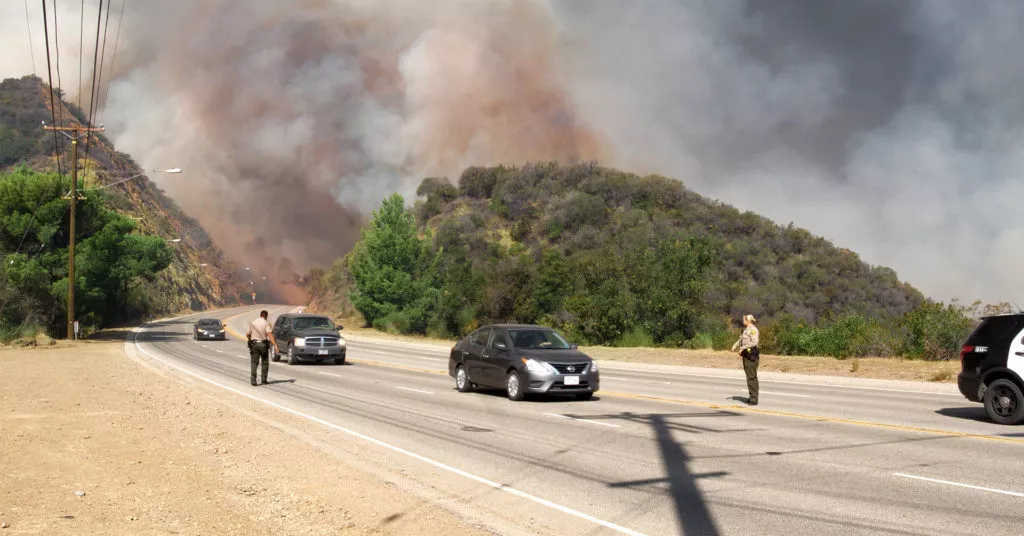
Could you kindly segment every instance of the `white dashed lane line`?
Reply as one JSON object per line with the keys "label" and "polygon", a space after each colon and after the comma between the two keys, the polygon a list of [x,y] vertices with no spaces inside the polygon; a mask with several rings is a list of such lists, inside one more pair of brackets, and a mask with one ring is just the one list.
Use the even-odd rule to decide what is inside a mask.
{"label": "white dashed lane line", "polygon": [[912,475],[900,473],[894,473],[894,476],[912,479],[934,483],[988,492],[1012,496],[1015,497],[1024,498],[1024,493],[996,489],[983,487],[967,484]]}
{"label": "white dashed lane line", "polygon": [[573,420],[573,421],[596,425],[617,428],[621,427],[620,425],[612,424],[593,420],[583,419],[566,415],[551,413],[544,413],[544,415],[565,419]]}
{"label": "white dashed lane line", "polygon": [[326,375],[336,377],[342,377],[338,374],[336,374],[327,372],[317,371],[317,373],[324,375]]}
{"label": "white dashed lane line", "polygon": [[427,391],[399,386],[395,388],[397,389],[425,394],[430,395],[436,394],[435,393]]}
{"label": "white dashed lane line", "polygon": [[796,394],[788,393],[784,393],[768,391],[763,391],[763,389],[760,393],[773,395],[778,396],[801,397],[809,398],[811,395]]}

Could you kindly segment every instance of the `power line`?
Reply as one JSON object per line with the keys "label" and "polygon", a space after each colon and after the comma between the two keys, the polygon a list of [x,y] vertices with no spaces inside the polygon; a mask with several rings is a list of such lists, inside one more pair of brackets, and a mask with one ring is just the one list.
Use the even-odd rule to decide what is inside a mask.
{"label": "power line", "polygon": [[[50,58],[50,52],[48,32],[48,20],[46,12],[46,0],[41,0],[43,12],[44,26],[44,37],[46,41],[48,76],[51,110],[51,119],[56,125],[56,106],[54,96],[52,81],[52,70]],[[47,192],[44,190],[37,202],[33,212],[31,220],[26,228],[16,253],[20,253],[28,234],[37,221],[37,215]],[[60,150],[58,133],[54,130],[54,142],[58,173],[58,195],[63,189],[60,177],[62,173],[60,161]]]}
{"label": "power line", "polygon": [[[96,38],[94,52],[94,61],[90,95],[90,108],[88,116],[88,126],[92,127],[94,118],[95,108],[97,97],[97,76],[99,63],[100,47],[100,32],[102,27],[103,13],[103,0],[100,0],[97,19],[97,25]],[[86,137],[85,146],[86,162],[88,162],[91,138],[91,132],[87,132]],[[109,16],[109,3],[108,5],[108,18]]]}
{"label": "power line", "polygon": [[107,77],[107,83],[106,90],[101,95],[101,101],[99,119],[102,124],[102,119],[105,114],[107,100],[109,96],[109,89],[112,82],[112,77],[116,63],[116,58],[119,41],[119,37],[122,24],[125,7],[127,0],[122,0],[122,3],[120,13],[118,20],[117,32],[115,38],[115,42],[111,64],[110,68],[110,72]]}
{"label": "power line", "polygon": [[32,61],[33,72],[33,76],[37,76],[36,62],[34,56],[34,48],[31,30],[30,18],[29,13],[28,0],[24,0],[25,11],[27,28],[30,48],[30,52]]}
{"label": "power line", "polygon": [[[57,110],[57,119],[59,122],[55,124],[59,126],[64,124],[63,107],[63,96],[59,93],[63,91],[60,63],[58,18],[56,6],[56,0],[52,0],[54,24],[54,52],[58,83],[57,87],[58,93],[58,100],[62,105]],[[59,179],[62,185],[63,178],[60,174]],[[49,51],[49,42],[47,44]]]}
{"label": "power line", "polygon": [[79,69],[78,97],[77,102],[77,106],[81,114],[82,110],[82,89],[83,75],[84,53],[84,30],[85,0],[81,0],[80,31],[80,46],[79,50],[80,54]]}

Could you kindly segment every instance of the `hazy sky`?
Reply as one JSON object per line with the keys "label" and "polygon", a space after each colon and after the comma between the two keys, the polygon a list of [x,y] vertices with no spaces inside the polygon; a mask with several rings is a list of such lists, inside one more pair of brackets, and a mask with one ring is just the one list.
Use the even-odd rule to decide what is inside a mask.
{"label": "hazy sky", "polygon": [[[868,263],[889,265],[931,297],[1024,302],[1018,272],[1024,261],[1023,163],[1024,65],[1017,57],[1024,48],[1024,3],[1015,1],[683,0],[316,0],[278,1],[138,0],[128,3],[104,120],[114,142],[146,167],[186,167],[186,175],[152,177],[206,226],[227,251],[247,259],[286,256],[300,269],[329,262],[356,240],[359,217],[395,189],[410,197],[423,175],[457,175],[465,165],[589,159],[640,173],[659,173],[677,178],[700,193],[812,230],[860,253]],[[0,3],[0,77],[33,72],[23,2]],[[58,0],[62,80],[72,99],[78,92],[79,3]],[[39,4],[29,5],[36,70],[45,75],[45,53]],[[87,0],[86,42],[95,37],[96,0]],[[112,47],[121,1],[114,0],[108,46]]]}

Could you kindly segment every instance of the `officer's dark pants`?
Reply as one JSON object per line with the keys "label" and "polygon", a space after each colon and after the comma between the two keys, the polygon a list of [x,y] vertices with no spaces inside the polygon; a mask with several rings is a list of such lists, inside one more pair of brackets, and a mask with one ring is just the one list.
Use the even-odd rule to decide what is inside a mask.
{"label": "officer's dark pants", "polygon": [[742,360],[748,388],[749,396],[748,402],[754,404],[758,402],[759,386],[757,375],[758,360],[752,359],[748,357],[744,356]]}
{"label": "officer's dark pants", "polygon": [[261,379],[264,384],[267,380],[269,369],[269,343],[265,341],[253,343],[250,349],[251,373],[251,381],[255,382],[257,377],[257,369],[262,361]]}

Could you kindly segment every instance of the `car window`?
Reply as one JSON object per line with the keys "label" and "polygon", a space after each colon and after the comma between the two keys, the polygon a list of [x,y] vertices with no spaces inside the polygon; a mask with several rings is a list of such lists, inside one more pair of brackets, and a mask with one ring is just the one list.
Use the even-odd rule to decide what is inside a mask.
{"label": "car window", "polygon": [[482,329],[476,332],[470,336],[470,343],[481,346],[485,346],[487,342],[489,336],[491,332],[491,329]]}
{"label": "car window", "polygon": [[970,337],[968,343],[974,345],[994,345],[1004,341],[1007,337],[1011,337],[1015,335],[1019,324],[1019,319],[1015,316],[1000,316],[998,317],[991,317],[984,320],[982,322]]}
{"label": "car window", "polygon": [[289,318],[285,318],[281,323],[281,324],[280,328],[284,330],[292,329],[291,328],[291,319]]}
{"label": "car window", "polygon": [[508,334],[511,337],[514,347],[523,349],[567,349],[571,347],[568,342],[556,332],[552,330],[534,329],[520,329],[516,330],[509,330]]}
{"label": "car window", "polygon": [[203,320],[202,320],[197,323],[201,326],[220,326],[220,321],[216,320],[212,320],[207,319]]}
{"label": "car window", "polygon": [[334,327],[331,321],[325,317],[304,317],[295,319],[294,324],[294,330],[321,329],[333,330]]}

